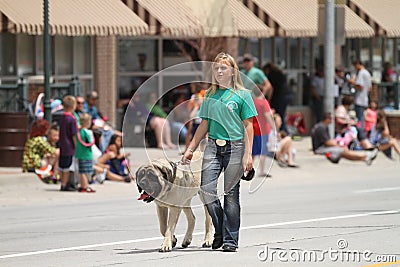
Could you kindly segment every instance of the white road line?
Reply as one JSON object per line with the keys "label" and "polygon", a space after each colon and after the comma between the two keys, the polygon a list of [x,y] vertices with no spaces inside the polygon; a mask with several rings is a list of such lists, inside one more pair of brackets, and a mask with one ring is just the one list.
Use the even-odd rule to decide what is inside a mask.
{"label": "white road line", "polygon": [[360,190],[354,191],[354,193],[358,194],[369,193],[382,192],[391,191],[395,191],[400,190],[400,187],[388,187],[386,188],[378,188],[374,189]]}
{"label": "white road line", "polygon": [[[52,253],[59,252],[88,249],[92,248],[112,246],[124,244],[128,244],[144,242],[160,240],[164,239],[161,237],[153,237],[151,238],[146,238],[130,240],[112,242],[95,244],[63,248],[45,250],[13,254],[5,255],[0,256],[0,259],[12,258]],[[327,217],[311,219],[292,221],[259,225],[241,227],[241,231],[245,230],[267,228],[279,226],[299,224],[306,223],[336,220],[354,218],[371,216],[376,215],[384,215],[400,213],[400,210],[390,210],[388,211],[383,211],[360,214],[345,215],[341,216]],[[204,232],[196,232],[198,233],[193,233],[193,235],[204,235]],[[177,235],[177,237],[183,237],[183,233],[182,235]]]}

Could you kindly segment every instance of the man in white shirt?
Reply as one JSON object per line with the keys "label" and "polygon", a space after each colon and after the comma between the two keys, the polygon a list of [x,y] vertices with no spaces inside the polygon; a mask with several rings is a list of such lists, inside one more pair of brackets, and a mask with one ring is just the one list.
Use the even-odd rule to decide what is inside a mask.
{"label": "man in white shirt", "polygon": [[364,66],[360,60],[356,60],[352,63],[357,72],[355,79],[350,79],[348,82],[356,89],[355,100],[355,108],[356,116],[358,120],[362,124],[358,126],[363,130],[364,128],[364,112],[368,105],[368,94],[372,85],[371,77],[370,73],[366,70]]}

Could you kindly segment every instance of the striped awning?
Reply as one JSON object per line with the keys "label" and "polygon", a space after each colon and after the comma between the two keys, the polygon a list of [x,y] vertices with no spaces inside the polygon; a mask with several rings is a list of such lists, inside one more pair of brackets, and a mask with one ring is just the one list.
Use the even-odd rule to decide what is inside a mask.
{"label": "striped awning", "polygon": [[149,25],[151,34],[169,37],[270,37],[274,32],[269,28],[251,12],[238,0],[121,0]]}
{"label": "striped awning", "polygon": [[193,15],[191,8],[181,1],[177,0],[122,0],[130,9],[149,25],[149,33],[152,35],[158,35],[174,37],[194,37],[201,34],[201,29],[200,22]]}
{"label": "striped awning", "polygon": [[[106,36],[110,35],[133,36],[145,34],[148,30],[147,24],[143,21],[127,7],[118,0],[50,0],[49,3],[49,31],[51,35],[63,35],[72,36],[89,35]],[[39,35],[43,33],[43,0],[0,0],[0,9],[2,21],[1,28],[1,32],[21,33],[33,35]]]}
{"label": "striped awning", "polygon": [[344,5],[345,11],[345,34],[347,38],[366,38],[374,36],[375,34],[374,30],[355,13],[348,7]]}
{"label": "striped awning", "polygon": [[245,6],[239,0],[185,0],[186,3],[192,8],[193,12],[200,22],[202,27],[204,36],[213,37],[269,37],[273,35],[273,30],[267,26]]}
{"label": "striped awning", "polygon": [[376,35],[390,37],[400,37],[400,17],[399,13],[400,9],[400,0],[349,0],[349,7],[364,20],[375,29]]}
{"label": "striped awning", "polygon": [[[301,37],[316,37],[318,34],[318,12],[319,6],[317,0],[292,0],[288,1],[274,0],[242,0],[243,3],[250,9],[262,20],[269,26],[275,29],[275,36],[298,38]],[[345,7],[345,35],[349,38],[353,38],[370,37],[374,35],[373,29],[353,12],[349,9]]]}

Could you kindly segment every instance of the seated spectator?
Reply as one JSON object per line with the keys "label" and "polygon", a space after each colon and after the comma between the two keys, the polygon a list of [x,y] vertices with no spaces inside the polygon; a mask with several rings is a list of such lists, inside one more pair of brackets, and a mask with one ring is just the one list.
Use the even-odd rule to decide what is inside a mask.
{"label": "seated spectator", "polygon": [[[268,150],[271,152],[275,152],[275,157],[280,167],[287,167],[296,168],[299,166],[294,163],[294,158],[295,150],[293,147],[293,142],[290,136],[287,135],[285,131],[281,130],[278,134],[274,129],[270,134],[268,142]],[[275,113],[273,116],[275,124],[276,129],[280,129],[282,125],[282,120],[279,114]]]}
{"label": "seated spectator", "polygon": [[[372,150],[374,147],[369,141],[364,132],[364,131],[356,126],[357,124],[355,120],[350,117],[349,112],[350,107],[354,101],[353,97],[347,95],[342,98],[342,104],[337,107],[335,111],[335,137],[339,142],[339,145],[343,146],[344,145],[348,146],[351,141],[351,138],[347,138],[346,135],[347,134],[354,132],[356,138],[359,142],[363,150]],[[339,141],[344,137],[343,142]]]}
{"label": "seated spectator", "polygon": [[370,100],[369,105],[364,114],[364,119],[365,121],[364,126],[364,130],[368,138],[370,135],[371,131],[375,125],[377,121],[378,113],[378,102],[374,100]]}
{"label": "seated spectator", "polygon": [[323,113],[323,120],[315,125],[312,129],[311,133],[312,143],[312,147],[315,154],[324,155],[333,163],[338,163],[342,157],[349,160],[356,161],[364,161],[367,165],[371,165],[372,161],[376,158],[378,149],[374,149],[371,151],[352,151],[345,147],[341,147],[337,144],[336,140],[330,137],[329,132],[328,125],[332,124],[332,117],[331,113]]}
{"label": "seated spectator", "polygon": [[[26,142],[25,146],[25,150],[23,154],[22,169],[23,172],[38,172],[38,170],[45,170],[50,174],[50,170],[54,171],[58,165],[59,155],[59,149],[52,146],[46,141],[45,137],[48,131],[50,126],[49,122],[43,119],[39,119],[33,123],[29,134],[29,138]],[[45,176],[37,175],[46,183],[57,183],[57,178],[52,175],[43,175]]]}
{"label": "seated spectator", "polygon": [[146,106],[140,100],[140,93],[136,92],[129,103],[126,107],[125,118],[125,123],[140,125],[144,127],[149,126],[155,133],[156,138],[157,142],[157,147],[161,149],[175,149],[177,146],[171,142],[171,131],[170,126],[166,119],[156,116],[148,110]]}
{"label": "seated spectator", "polygon": [[371,134],[370,139],[372,143],[378,146],[379,150],[379,151],[383,151],[386,156],[392,159],[391,148],[395,148],[394,149],[399,156],[400,154],[400,148],[398,142],[395,138],[390,135],[390,131],[388,125],[386,115],[384,111],[382,110],[378,110],[377,122],[376,124],[371,131]]}
{"label": "seated spectator", "polygon": [[47,136],[47,140],[51,146],[56,147],[60,137],[59,134],[60,134],[59,131],[58,125],[55,125],[51,126],[48,132]]}
{"label": "seated spectator", "polygon": [[[60,136],[58,125],[52,125],[49,130],[47,136],[47,141],[52,147],[57,148],[57,144],[59,140]],[[57,178],[58,178],[58,160],[54,163],[53,172],[53,176]]]}
{"label": "seated spectator", "polygon": [[108,161],[105,163],[110,166],[109,171],[115,174],[122,176],[126,179],[131,177],[127,174],[125,174],[126,165],[128,165],[128,159],[129,153],[121,153],[120,150],[122,146],[122,140],[121,136],[117,135],[113,135],[107,148],[106,153],[107,154],[112,153],[113,157]]}
{"label": "seated spectator", "polygon": [[110,167],[111,166],[106,163],[117,156],[111,151],[103,154],[98,147],[101,142],[102,134],[101,130],[94,130],[95,143],[92,147],[93,157],[93,167],[95,171],[94,176],[97,183],[102,183],[106,180],[121,182],[126,182],[128,183],[132,181],[129,175],[120,175],[109,171]]}
{"label": "seated spectator", "polygon": [[168,120],[169,124],[170,124],[171,132],[174,136],[179,136],[180,141],[181,140],[185,140],[187,132],[187,128],[186,128],[184,123],[175,120],[165,112],[159,104],[157,104],[158,98],[157,99],[157,94],[155,92],[151,92],[148,96],[147,102],[146,105],[148,109],[155,116]]}

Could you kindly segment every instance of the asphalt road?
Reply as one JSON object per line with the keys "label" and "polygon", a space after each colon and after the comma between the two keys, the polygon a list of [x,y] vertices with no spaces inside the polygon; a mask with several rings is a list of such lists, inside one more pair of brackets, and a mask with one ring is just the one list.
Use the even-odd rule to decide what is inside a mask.
{"label": "asphalt road", "polygon": [[[309,150],[309,138],[296,143],[298,169],[284,169],[275,165],[271,168],[272,179],[255,178],[252,182],[241,182],[242,221],[239,250],[235,254],[201,248],[204,229],[204,214],[197,197],[194,201],[194,211],[197,219],[193,243],[186,250],[180,247],[187,222],[182,215],[177,227],[178,246],[171,253],[159,253],[158,249],[162,241],[158,228],[158,223],[154,204],[146,204],[137,200],[138,192],[134,184],[106,182],[102,185],[93,186],[98,192],[94,194],[59,192],[59,186],[42,184],[33,174],[20,174],[18,169],[0,168],[0,266],[198,266],[394,266],[400,266],[400,160],[390,161],[380,154],[372,166],[343,160],[337,165],[332,164],[322,157],[313,155]],[[132,152],[131,163],[134,169],[148,158],[142,149],[127,149]],[[150,150],[148,157],[154,158],[164,156],[159,150]],[[168,151],[169,155],[177,156],[178,151]],[[398,262],[382,264],[377,261]]]}

